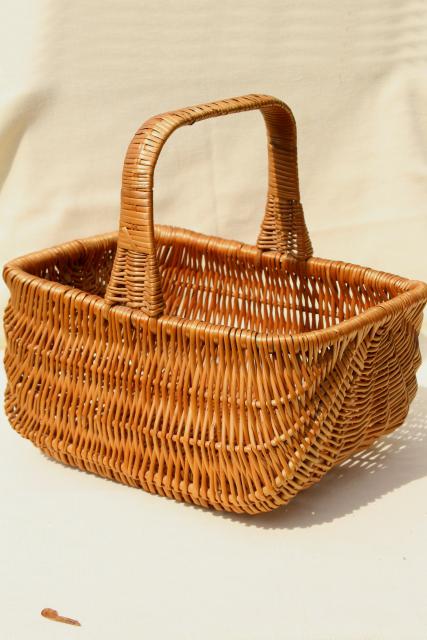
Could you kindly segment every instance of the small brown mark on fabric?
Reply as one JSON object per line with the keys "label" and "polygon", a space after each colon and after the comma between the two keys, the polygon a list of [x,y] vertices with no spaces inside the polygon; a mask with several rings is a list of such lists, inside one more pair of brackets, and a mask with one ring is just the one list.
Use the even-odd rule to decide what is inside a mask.
{"label": "small brown mark on fabric", "polygon": [[59,615],[57,611],[53,609],[49,608],[44,608],[41,612],[42,616],[51,620],[75,626],[81,626],[81,623],[77,620]]}

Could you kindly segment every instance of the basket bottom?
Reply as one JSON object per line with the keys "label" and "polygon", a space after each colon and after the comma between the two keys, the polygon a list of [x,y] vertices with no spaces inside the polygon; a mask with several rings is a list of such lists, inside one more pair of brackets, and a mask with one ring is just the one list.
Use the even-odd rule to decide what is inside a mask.
{"label": "basket bottom", "polygon": [[12,426],[19,434],[28,439],[48,457],[60,463],[134,488],[138,488],[150,493],[205,508],[212,508],[218,511],[227,511],[231,513],[250,515],[259,515],[271,511],[287,504],[301,491],[309,488],[321,480],[330,469],[370,446],[383,435],[387,435],[403,424],[405,420],[409,409],[409,405],[416,393],[416,384],[407,397],[408,402],[398,416],[387,424],[380,424],[371,430],[369,438],[360,443],[358,447],[344,450],[339,458],[327,465],[323,464],[303,485],[298,481],[290,481],[285,485],[274,495],[251,496],[252,500],[236,504],[230,495],[227,500],[219,500],[209,491],[205,497],[186,490],[183,482],[177,487],[170,486],[131,475],[118,464],[112,465],[110,461],[94,456],[84,459],[69,451],[65,451],[59,446],[45,446],[41,440],[49,440],[48,435],[41,439],[36,436],[34,432],[30,433],[22,431],[16,410],[10,410],[11,406],[16,407],[13,403],[11,391],[7,388],[5,397],[6,401],[6,412]]}

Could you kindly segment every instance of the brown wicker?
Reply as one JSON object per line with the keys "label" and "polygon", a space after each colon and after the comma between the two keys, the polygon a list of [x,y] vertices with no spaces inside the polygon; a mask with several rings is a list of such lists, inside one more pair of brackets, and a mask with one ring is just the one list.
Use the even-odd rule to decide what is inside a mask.
{"label": "brown wicker", "polygon": [[[120,232],[76,241],[15,260],[5,266],[4,276],[12,295],[5,314],[7,387],[6,410],[13,427],[49,455],[66,463],[152,492],[204,506],[252,514],[273,509],[289,501],[296,493],[319,480],[331,467],[403,423],[416,389],[415,372],[420,362],[417,336],[427,295],[427,285],[346,263],[313,258],[299,197],[295,122],[287,105],[269,96],[251,95],[163,114],[146,122],[131,141],[124,164]],[[205,118],[260,108],[268,130],[269,176],[267,207],[256,247],[171,227],[153,225],[153,173],[162,145],[176,128]]]}

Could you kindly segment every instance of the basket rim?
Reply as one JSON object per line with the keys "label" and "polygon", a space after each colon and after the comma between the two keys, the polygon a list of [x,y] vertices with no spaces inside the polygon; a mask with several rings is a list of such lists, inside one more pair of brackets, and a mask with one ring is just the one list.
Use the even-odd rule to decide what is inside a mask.
{"label": "basket rim", "polygon": [[[61,257],[79,254],[102,245],[106,248],[117,241],[118,232],[109,232],[62,243],[49,248],[32,252],[8,261],[3,267],[3,277],[10,290],[12,281],[16,279],[55,291],[59,296],[74,293],[82,294],[82,302],[100,305],[105,314],[131,315],[132,322],[138,323],[147,322],[152,331],[156,333],[158,324],[167,329],[180,327],[184,333],[197,331],[216,336],[233,335],[237,339],[241,338],[242,346],[249,341],[271,348],[275,345],[286,343],[297,351],[299,345],[309,346],[311,342],[321,346],[353,334],[368,326],[380,324],[388,318],[411,306],[427,302],[427,284],[418,280],[414,280],[351,263],[314,257],[303,263],[304,268],[319,272],[317,277],[322,278],[320,271],[331,270],[333,279],[345,281],[345,275],[350,272],[363,280],[372,279],[371,286],[395,287],[401,290],[390,299],[375,305],[350,318],[341,321],[331,327],[289,334],[269,333],[175,316],[164,315],[157,318],[150,318],[142,311],[121,305],[113,305],[100,296],[72,286],[45,279],[30,272],[35,263],[53,262]],[[185,244],[191,243],[194,247],[212,254],[232,254],[265,266],[280,265],[297,273],[301,271],[301,261],[274,251],[264,252],[252,245],[212,236],[178,227],[166,225],[155,225],[156,237],[160,245],[169,242]]]}

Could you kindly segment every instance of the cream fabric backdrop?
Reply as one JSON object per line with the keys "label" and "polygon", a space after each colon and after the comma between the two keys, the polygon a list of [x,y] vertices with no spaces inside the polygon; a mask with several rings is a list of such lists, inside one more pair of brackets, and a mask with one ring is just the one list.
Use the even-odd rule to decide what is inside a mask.
{"label": "cream fabric backdrop", "polygon": [[[316,255],[364,264],[427,281],[426,150],[427,123],[426,38],[427,10],[424,1],[410,0],[370,1],[336,0],[324,3],[314,0],[261,2],[253,0],[211,1],[61,0],[3,0],[1,26],[0,184],[1,260],[67,240],[114,229],[118,220],[121,165],[128,142],[138,126],[149,116],[169,109],[251,92],[269,93],[284,99],[294,111],[298,125],[302,199]],[[155,220],[250,242],[256,238],[263,211],[266,182],[266,157],[263,122],[257,112],[209,121],[177,132],[165,147],[156,173]],[[3,285],[1,305],[8,295]]]}

